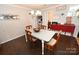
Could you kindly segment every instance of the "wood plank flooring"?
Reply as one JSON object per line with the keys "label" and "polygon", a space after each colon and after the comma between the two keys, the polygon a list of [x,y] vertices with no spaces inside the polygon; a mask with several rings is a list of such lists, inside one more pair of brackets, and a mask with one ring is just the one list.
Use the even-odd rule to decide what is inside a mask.
{"label": "wood plank flooring", "polygon": [[39,40],[38,43],[39,45],[37,47],[33,48],[29,47],[28,42],[26,44],[25,36],[23,36],[21,37],[8,42],[1,45],[0,50],[0,54],[3,55],[41,55],[41,42]]}
{"label": "wood plank flooring", "polygon": [[[55,51],[54,49],[54,55],[79,55],[79,46],[77,42],[76,38],[75,38],[71,36],[61,35],[61,36],[58,43],[57,44],[55,49],[54,47]],[[51,52],[49,54],[53,54]],[[49,53],[45,53],[47,54]]]}
{"label": "wood plank flooring", "polygon": [[[30,46],[28,43],[29,42],[26,42],[25,36],[21,36],[23,37],[20,37],[11,41],[5,43],[0,46],[0,55],[42,55],[41,50],[42,50],[41,47],[41,41],[40,40],[36,41],[38,42],[35,48]],[[45,55],[79,55],[79,47],[76,40],[74,39],[76,38],[68,37],[67,37],[63,35],[62,34],[59,42],[58,42],[54,52],[54,54],[51,52],[47,52],[49,51],[45,49]]]}

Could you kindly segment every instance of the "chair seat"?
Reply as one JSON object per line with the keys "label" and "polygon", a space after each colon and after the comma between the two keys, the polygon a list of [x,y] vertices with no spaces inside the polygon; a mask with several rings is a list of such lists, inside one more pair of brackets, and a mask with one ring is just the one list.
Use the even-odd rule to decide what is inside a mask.
{"label": "chair seat", "polygon": [[50,40],[47,44],[51,46],[54,46],[56,44],[57,40],[53,38],[52,37],[51,42]]}

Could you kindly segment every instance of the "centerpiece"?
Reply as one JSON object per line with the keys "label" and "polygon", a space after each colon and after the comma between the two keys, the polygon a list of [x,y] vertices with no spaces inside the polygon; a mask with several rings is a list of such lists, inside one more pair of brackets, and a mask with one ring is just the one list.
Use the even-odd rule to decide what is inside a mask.
{"label": "centerpiece", "polygon": [[35,28],[33,29],[35,32],[39,32],[40,30],[40,28]]}

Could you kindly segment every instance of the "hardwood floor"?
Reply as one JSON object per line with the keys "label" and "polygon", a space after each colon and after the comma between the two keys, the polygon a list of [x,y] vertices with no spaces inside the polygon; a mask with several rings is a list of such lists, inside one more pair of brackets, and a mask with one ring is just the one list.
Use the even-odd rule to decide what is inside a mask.
{"label": "hardwood floor", "polygon": [[0,50],[0,54],[3,55],[41,55],[41,42],[39,40],[38,43],[39,45],[35,47],[37,48],[32,48],[28,45],[28,41],[27,44],[24,36],[19,38],[18,38],[8,42],[1,45]]}
{"label": "hardwood floor", "polygon": [[[77,42],[76,38],[75,38],[71,36],[61,35],[60,39],[56,46],[57,47],[53,49],[55,49],[53,53],[55,55],[79,55],[79,46]],[[47,50],[45,54],[47,54],[48,56]],[[52,52],[49,52],[49,54],[52,54]]]}
{"label": "hardwood floor", "polygon": [[[1,45],[0,50],[0,55],[41,55],[42,54],[41,51],[42,50],[41,47],[41,42],[42,41],[38,40],[36,45],[35,48],[30,46],[27,41],[27,43],[26,44],[25,36],[23,36],[21,37],[8,42]],[[55,53],[49,52],[47,52],[49,51],[45,49],[45,55],[79,55],[79,47],[76,40],[74,39],[76,38],[70,37],[66,37],[68,36],[61,35],[60,41],[58,42],[56,47],[54,51],[53,52]]]}

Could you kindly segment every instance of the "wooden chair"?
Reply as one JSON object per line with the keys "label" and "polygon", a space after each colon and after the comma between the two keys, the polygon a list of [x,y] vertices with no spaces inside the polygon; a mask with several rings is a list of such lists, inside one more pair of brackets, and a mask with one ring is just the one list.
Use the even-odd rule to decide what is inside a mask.
{"label": "wooden chair", "polygon": [[48,42],[45,42],[45,50],[46,48],[49,53],[50,53],[55,51],[58,40],[59,42],[60,34],[58,33],[56,34],[55,34],[53,38]]}
{"label": "wooden chair", "polygon": [[46,25],[42,25],[41,28],[41,29],[45,29],[46,31]]}
{"label": "wooden chair", "polygon": [[31,29],[32,27],[32,25],[28,25],[27,27],[26,25],[26,29]]}
{"label": "wooden chair", "polygon": [[30,46],[35,47],[36,41],[36,39],[32,37],[31,33],[32,35],[32,32],[25,30],[27,38],[27,42],[28,42]]}
{"label": "wooden chair", "polygon": [[27,43],[27,38],[26,31],[31,31],[32,29],[32,25],[29,25],[25,27],[25,35],[26,41]]}

